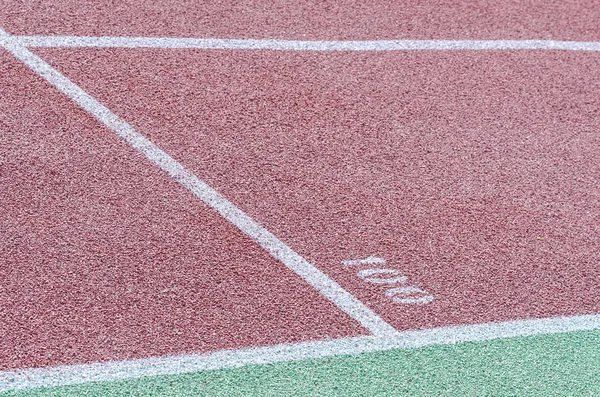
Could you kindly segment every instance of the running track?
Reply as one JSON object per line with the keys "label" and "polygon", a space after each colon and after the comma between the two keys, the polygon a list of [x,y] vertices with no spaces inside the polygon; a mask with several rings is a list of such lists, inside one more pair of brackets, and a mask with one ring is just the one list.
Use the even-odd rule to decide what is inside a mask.
{"label": "running track", "polygon": [[[398,9],[383,3],[366,8],[339,5],[330,8],[302,3],[274,11],[247,4],[238,13],[202,7],[202,14],[174,1],[168,13],[143,2],[117,9],[79,2],[32,6],[7,2],[0,23],[8,33],[27,37],[2,37],[1,153],[2,261],[0,379],[18,380],[20,387],[36,387],[35,381],[23,381],[17,370],[105,362],[148,369],[153,357],[211,353],[216,363],[195,365],[233,366],[218,351],[264,346],[281,359],[565,330],[598,328],[600,274],[598,264],[600,84],[596,75],[600,62],[596,8],[564,2],[522,10],[518,4],[467,9],[428,6]],[[78,39],[82,36],[138,36],[146,39]],[[257,362],[250,349],[239,362]],[[155,40],[152,36],[191,38]],[[374,334],[376,338],[342,339]],[[196,40],[215,36],[226,40]],[[434,42],[419,39],[463,40]],[[371,264],[355,262],[369,257]]]}

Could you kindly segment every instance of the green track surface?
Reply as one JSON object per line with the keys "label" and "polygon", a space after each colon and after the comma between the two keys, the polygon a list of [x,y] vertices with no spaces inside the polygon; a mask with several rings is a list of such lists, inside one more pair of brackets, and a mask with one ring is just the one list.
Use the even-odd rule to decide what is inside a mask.
{"label": "green track surface", "polygon": [[181,375],[155,377],[7,393],[1,396],[179,396],[428,396],[600,396],[600,331],[587,331],[542,336],[508,339],[382,352],[267,365],[251,366],[235,369],[210,371]]}

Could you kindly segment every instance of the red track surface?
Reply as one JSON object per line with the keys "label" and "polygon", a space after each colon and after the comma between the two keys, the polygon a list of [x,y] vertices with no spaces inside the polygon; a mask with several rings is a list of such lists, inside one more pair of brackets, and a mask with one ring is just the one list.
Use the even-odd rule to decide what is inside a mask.
{"label": "red track surface", "polygon": [[230,0],[214,2],[179,0],[160,1],[144,0],[105,2],[94,0],[4,0],[0,6],[0,25],[13,34],[127,35],[238,38],[275,38],[332,40],[353,39],[522,39],[597,40],[600,36],[600,8],[595,0],[463,1],[399,1],[377,0],[362,2],[347,0],[288,0],[275,2]]}
{"label": "red track surface", "polygon": [[241,347],[362,334],[363,330],[347,316],[178,184],[150,164],[136,152],[7,53],[0,51],[0,74],[2,78],[2,95],[0,99],[0,242],[0,319],[0,369],[107,360]]}
{"label": "red track surface", "polygon": [[[400,330],[454,324],[600,312],[600,244],[598,225],[600,221],[600,90],[598,53],[485,51],[354,53],[162,50],[36,49],[40,55],[369,306]],[[0,222],[0,254],[0,369],[131,358],[362,334],[366,332],[251,241],[8,54],[0,52],[0,207],[4,208]],[[468,5],[445,1],[410,4],[394,2],[289,2],[266,8],[261,2],[207,5],[172,0],[167,7],[147,0],[107,7],[95,1],[8,1],[0,4],[0,26],[13,34],[115,35],[311,39],[517,39],[600,40],[600,9],[591,2],[484,2]],[[339,262],[378,255],[436,298],[431,304],[418,306],[394,305],[384,294],[387,287],[367,284]]]}
{"label": "red track surface", "polygon": [[[401,52],[382,54],[117,50],[42,50],[40,54],[143,133],[336,280],[399,329],[404,329],[600,311],[597,292],[600,286],[598,223],[600,213],[598,113],[600,85],[593,71],[600,68],[599,54],[552,52]],[[407,306],[392,304],[383,287],[367,285],[340,261],[361,258],[374,254],[388,259],[388,267],[399,269],[415,284],[432,292],[437,299],[429,305]]]}

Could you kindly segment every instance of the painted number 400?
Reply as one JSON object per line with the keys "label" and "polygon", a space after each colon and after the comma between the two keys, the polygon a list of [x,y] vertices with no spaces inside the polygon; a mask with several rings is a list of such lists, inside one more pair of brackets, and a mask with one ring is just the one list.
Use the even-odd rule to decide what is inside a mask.
{"label": "painted number 400", "polygon": [[[413,305],[416,304],[427,304],[434,300],[433,296],[423,289],[407,284],[408,279],[397,270],[393,269],[378,267],[370,267],[359,270],[357,275],[365,281],[369,283],[383,285],[396,286],[385,291],[385,295],[391,298],[394,303]],[[372,256],[365,259],[341,261],[343,265],[349,267],[359,266],[380,265],[386,263],[385,259]]]}

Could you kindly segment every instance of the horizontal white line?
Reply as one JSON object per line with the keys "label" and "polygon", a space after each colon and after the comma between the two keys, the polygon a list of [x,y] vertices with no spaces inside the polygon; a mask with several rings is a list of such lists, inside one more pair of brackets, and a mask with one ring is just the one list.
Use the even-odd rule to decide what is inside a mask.
{"label": "horizontal white line", "polygon": [[137,37],[98,37],[76,36],[14,36],[23,46],[30,47],[99,47],[124,48],[202,49],[291,50],[326,51],[389,51],[412,50],[564,50],[587,51],[600,51],[600,42],[588,42],[541,40],[388,40],[366,41],[308,41],[265,39],[229,39],[195,38]]}
{"label": "horizontal white line", "polygon": [[125,361],[13,370],[0,372],[0,392],[4,391],[69,385],[101,381],[111,381],[148,376],[171,375],[218,369],[235,368],[249,365],[270,364],[274,363],[398,349],[414,348],[435,345],[444,345],[467,342],[568,332],[600,329],[600,315],[583,315],[579,316],[521,320],[483,324],[445,327],[423,330],[399,332],[396,337],[381,337],[371,336],[289,344],[233,350],[227,350],[206,354],[198,354],[129,360]]}

